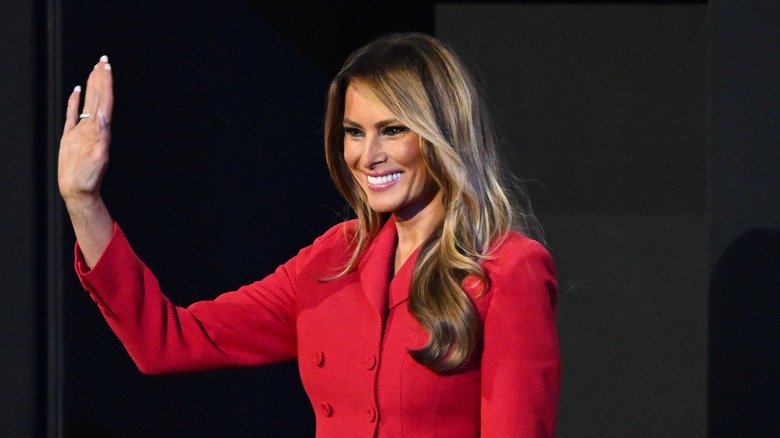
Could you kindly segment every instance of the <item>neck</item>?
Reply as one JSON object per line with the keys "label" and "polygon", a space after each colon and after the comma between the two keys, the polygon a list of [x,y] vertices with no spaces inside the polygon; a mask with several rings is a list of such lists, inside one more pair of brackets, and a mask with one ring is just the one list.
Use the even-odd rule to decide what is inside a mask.
{"label": "neck", "polygon": [[397,271],[411,254],[434,232],[439,225],[444,215],[444,209],[441,197],[441,193],[437,193],[433,199],[422,209],[413,216],[408,218],[404,218],[394,214],[395,225],[398,238],[397,243],[395,262],[395,270]]}

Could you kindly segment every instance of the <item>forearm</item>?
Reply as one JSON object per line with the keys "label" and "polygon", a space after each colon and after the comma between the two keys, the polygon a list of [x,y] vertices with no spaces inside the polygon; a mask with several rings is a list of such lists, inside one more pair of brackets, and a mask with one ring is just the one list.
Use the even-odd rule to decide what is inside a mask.
{"label": "forearm", "polygon": [[65,203],[80,249],[89,268],[94,267],[110,241],[113,229],[113,221],[102,199],[98,196],[84,199],[66,199]]}

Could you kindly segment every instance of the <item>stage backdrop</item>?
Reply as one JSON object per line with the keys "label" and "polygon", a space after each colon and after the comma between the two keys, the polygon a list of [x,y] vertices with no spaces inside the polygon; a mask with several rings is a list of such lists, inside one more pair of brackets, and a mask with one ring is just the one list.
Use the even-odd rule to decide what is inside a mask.
{"label": "stage backdrop", "polygon": [[113,214],[174,301],[185,305],[262,277],[343,216],[344,205],[332,188],[322,159],[322,114],[326,84],[348,52],[381,33],[410,30],[433,32],[454,46],[474,68],[505,139],[507,165],[527,183],[560,271],[559,327],[565,368],[557,436],[720,436],[777,434],[778,380],[777,292],[778,158],[778,4],[773,0],[716,0],[680,6],[671,2],[500,2],[488,5],[423,1],[400,11],[380,2],[306,4],[237,0],[198,0],[181,7],[148,0],[121,3],[90,0],[61,0],[43,3],[23,0],[2,6],[3,81],[2,214],[0,337],[3,346],[0,436],[313,436],[313,417],[292,362],[265,368],[171,376],[144,377],[136,369],[74,277],[71,267],[73,238],[56,193],[54,165],[66,94],[84,79],[100,55],[110,55],[116,79],[117,104],[111,165],[104,193]]}

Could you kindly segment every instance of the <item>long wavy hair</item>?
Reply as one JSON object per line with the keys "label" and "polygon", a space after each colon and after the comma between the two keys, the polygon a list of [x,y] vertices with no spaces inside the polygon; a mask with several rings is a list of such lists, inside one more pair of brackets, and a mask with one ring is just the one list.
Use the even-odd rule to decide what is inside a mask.
{"label": "long wavy hair", "polygon": [[[512,197],[504,184],[496,150],[496,141],[483,103],[467,70],[452,50],[435,38],[423,34],[409,33],[384,36],[357,50],[349,57],[329,87],[325,125],[325,144],[327,165],[337,188],[356,212],[358,223],[353,236],[354,249],[348,262],[337,278],[353,270],[363,251],[380,230],[388,217],[371,209],[363,191],[351,173],[343,157],[345,94],[349,84],[367,88],[392,115],[420,136],[420,150],[428,172],[440,191],[445,213],[437,229],[422,245],[415,265],[408,304],[410,313],[430,335],[426,346],[409,352],[416,361],[439,373],[454,371],[466,363],[477,346],[481,328],[475,307],[463,287],[463,280],[470,274],[481,283],[482,293],[488,286],[481,264],[511,228],[526,232],[535,225],[532,213],[514,208],[518,192]],[[524,191],[518,195],[525,200]]]}

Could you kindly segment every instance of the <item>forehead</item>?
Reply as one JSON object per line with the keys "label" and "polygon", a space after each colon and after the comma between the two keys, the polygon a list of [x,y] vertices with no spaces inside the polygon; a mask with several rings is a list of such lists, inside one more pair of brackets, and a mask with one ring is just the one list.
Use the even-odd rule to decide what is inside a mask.
{"label": "forehead", "polygon": [[360,119],[387,119],[396,117],[390,111],[377,97],[371,88],[359,83],[350,83],[347,87],[344,99],[344,117],[354,121],[360,121]]}

